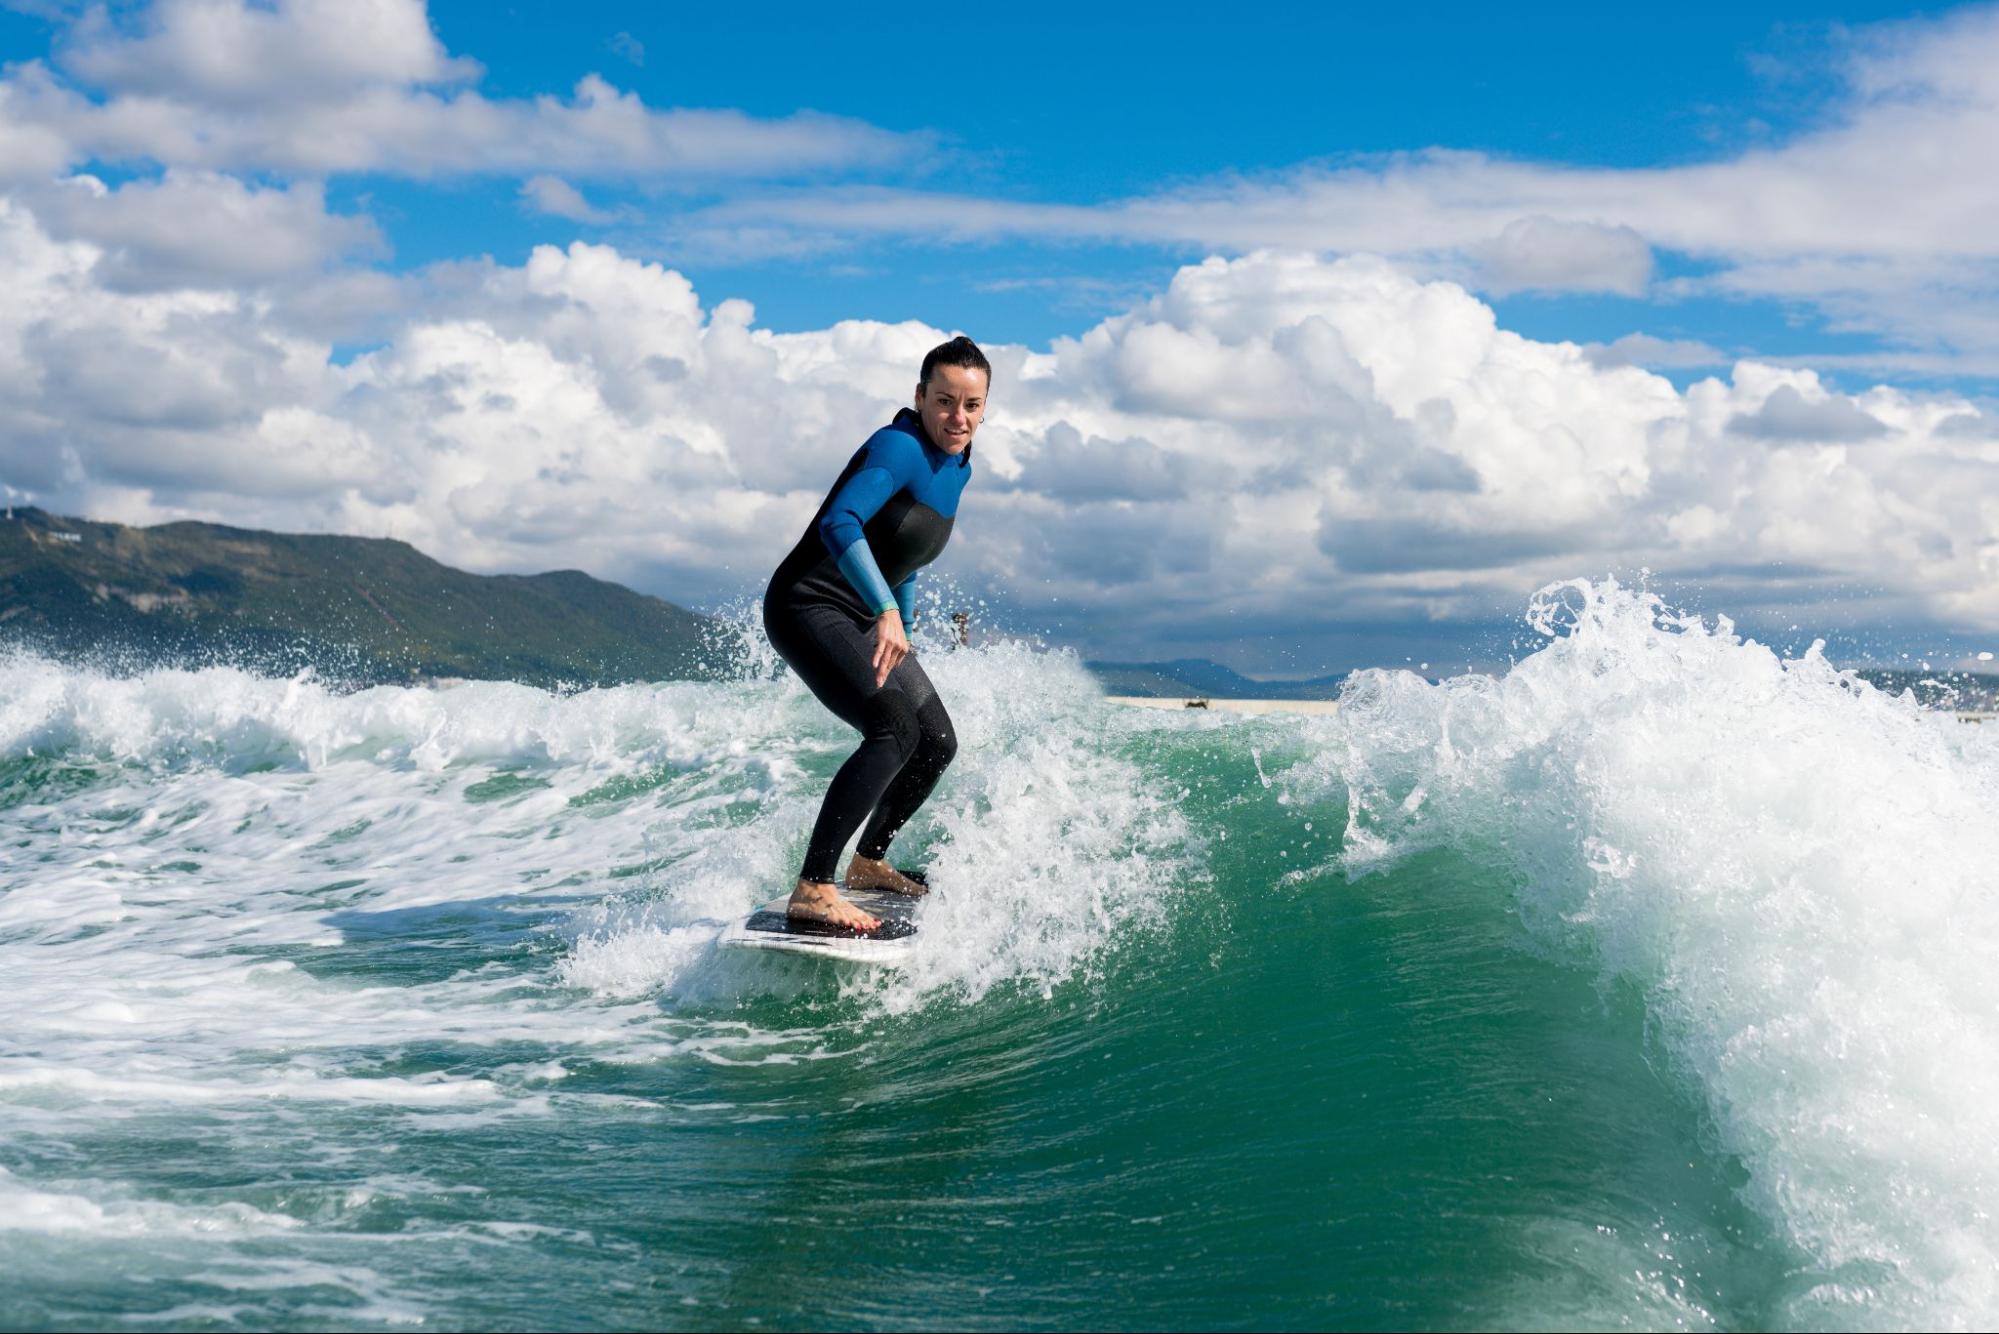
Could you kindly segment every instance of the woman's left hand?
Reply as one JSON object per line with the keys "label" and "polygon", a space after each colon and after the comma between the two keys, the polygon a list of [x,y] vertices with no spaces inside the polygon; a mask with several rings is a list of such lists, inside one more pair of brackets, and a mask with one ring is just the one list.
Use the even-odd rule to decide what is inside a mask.
{"label": "woman's left hand", "polygon": [[876,623],[876,644],[873,659],[877,688],[882,687],[893,670],[911,651],[899,610],[891,609],[880,613]]}

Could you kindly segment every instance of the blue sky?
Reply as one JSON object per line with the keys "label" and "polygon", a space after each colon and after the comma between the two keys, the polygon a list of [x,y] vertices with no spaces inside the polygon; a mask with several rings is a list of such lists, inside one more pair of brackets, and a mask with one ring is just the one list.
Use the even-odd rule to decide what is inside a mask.
{"label": "blue sky", "polygon": [[[945,19],[926,7],[838,10],[822,5],[692,6],[598,3],[441,3],[429,7],[437,37],[484,67],[478,86],[490,97],[560,94],[594,72],[656,107],[734,108],[769,119],[816,110],[935,139],[938,146],[875,178],[922,190],[965,191],[1015,200],[1093,205],[1182,183],[1438,147],[1574,166],[1639,167],[1706,161],[1777,142],[1822,123],[1836,94],[1836,66],[1856,27],[1925,13],[1897,5],[1705,5],[1676,10],[1673,21],[1591,5],[1538,5],[1530,15],[1486,6],[1295,6],[1254,24],[1224,24],[1211,6],[1156,6],[1141,21],[1114,7],[1032,4]],[[660,234],[679,205],[714,196],[699,183],[583,183],[594,203],[630,203],[633,218],[583,226],[520,207],[518,180],[480,176],[404,177],[359,172],[331,182],[334,205],[367,210],[384,225],[387,268],[408,269],[482,253],[515,263],[536,244],[598,238],[684,271],[704,290],[745,297],[773,329],[817,328],[841,318],[911,319],[1037,346],[1117,310],[1205,251],[1198,245],[849,240],[827,254],[719,257]],[[1606,342],[1637,329],[1767,357],[1862,352],[1880,340],[1831,330],[1812,310],[1783,302],[1530,293],[1498,299],[1506,325],[1539,338]],[[63,23],[44,12],[0,11],[0,51],[13,60],[46,56]]]}
{"label": "blue sky", "polygon": [[[1301,163],[1442,147],[1577,165],[1631,167],[1703,161],[1780,140],[1820,122],[1834,91],[1832,69],[1851,27],[1923,12],[1900,5],[1700,5],[1677,10],[1669,24],[1641,8],[1618,11],[1598,5],[1537,5],[1530,15],[1496,6],[1292,6],[1254,24],[1227,24],[1213,6],[1158,6],[1139,19],[1121,7],[1031,4],[943,19],[930,7],[835,9],[822,5],[693,6],[516,3],[434,5],[436,31],[453,50],[477,53],[490,92],[532,96],[598,71],[657,106],[735,107],[769,118],[815,109],[940,139],[900,175],[911,186],[1089,205],[1185,181],[1279,171]],[[838,318],[919,319],[997,339],[1043,345],[1157,287],[1200,246],[961,244],[858,244],[830,255],[719,262],[647,236],[646,224],[575,228],[504,207],[516,191],[508,181],[465,184],[449,196],[377,181],[352,184],[409,211],[392,235],[399,264],[418,264],[478,251],[514,258],[541,241],[614,234],[627,250],[675,265],[704,288],[746,296],[775,329],[817,328]],[[1830,332],[1811,313],[1764,302],[1682,299],[1669,303],[1537,294],[1502,301],[1507,325],[1541,338],[1608,341],[1637,329],[1771,356],[1859,350],[1868,340]],[[670,211],[673,201],[633,193],[643,211]],[[467,211],[460,190],[487,207]]]}
{"label": "blue sky", "polygon": [[1989,399],[1999,366],[1999,9],[1727,5],[1653,13],[1572,7],[1122,11],[1036,4],[984,10],[305,0],[162,0],[105,7],[0,0],[0,264],[19,313],[0,322],[0,483],[7,497],[137,522],[177,517],[402,536],[470,569],[584,568],[699,606],[750,593],[858,432],[893,404],[925,340],[963,329],[998,352],[985,535],[942,570],[1019,625],[1112,657],[1197,653],[1298,673],[1504,642],[1526,595],[1547,578],[1639,568],[1770,633],[1827,634],[1865,656],[1968,652],[1999,630],[1999,445]]}
{"label": "blue sky", "polygon": [[[1631,167],[1700,161],[1771,143],[1821,122],[1834,89],[1830,70],[1851,27],[1923,12],[1904,6],[1699,5],[1677,10],[1669,24],[1641,8],[1539,5],[1530,14],[1495,6],[1294,6],[1265,23],[1229,26],[1208,6],[1160,6],[1138,21],[1117,7],[1077,17],[1075,5],[1028,5],[945,25],[920,6],[892,22],[800,4],[693,14],[636,6],[521,5],[493,23],[488,5],[439,6],[439,32],[465,31],[502,88],[539,90],[603,68],[656,104],[734,106],[773,117],[804,108],[831,111],[902,131],[941,131],[944,148],[910,174],[914,184],[1041,201],[1097,203],[1179,181],[1279,171],[1298,163],[1442,147],[1580,165]],[[981,336],[1039,344],[1158,286],[1201,247],[941,245],[918,250],[874,245],[810,262],[715,264],[646,245],[641,228],[631,247],[752,300],[774,328],[807,328],[857,314],[978,330]],[[1507,326],[1540,338],[1606,342],[1637,329],[1767,356],[1861,351],[1875,340],[1831,331],[1811,311],[1774,303],[1692,299],[1658,302],[1531,293],[1498,303]],[[494,211],[493,253],[511,253],[548,236],[532,219],[504,231]],[[410,259],[463,252],[463,235],[417,241],[414,216]]]}

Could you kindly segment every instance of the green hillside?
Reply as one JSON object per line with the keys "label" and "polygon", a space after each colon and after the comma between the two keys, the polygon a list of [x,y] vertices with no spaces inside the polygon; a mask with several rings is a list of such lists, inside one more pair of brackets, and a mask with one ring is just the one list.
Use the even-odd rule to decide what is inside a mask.
{"label": "green hillside", "polygon": [[0,637],[66,656],[86,654],[112,663],[191,666],[223,662],[286,675],[310,664],[322,677],[359,683],[453,677],[580,685],[713,676],[709,618],[573,570],[533,575],[477,576],[440,564],[402,541],[321,535],[289,535],[185,521],[143,528],[61,517],[27,507],[0,521]]}

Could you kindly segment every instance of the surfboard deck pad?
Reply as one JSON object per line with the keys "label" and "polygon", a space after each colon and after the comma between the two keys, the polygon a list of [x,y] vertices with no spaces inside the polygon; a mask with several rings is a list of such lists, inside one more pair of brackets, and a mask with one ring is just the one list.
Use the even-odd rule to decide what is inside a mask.
{"label": "surfboard deck pad", "polygon": [[862,962],[888,963],[908,955],[917,935],[915,914],[922,899],[882,890],[841,891],[848,900],[882,921],[880,927],[870,932],[818,921],[794,919],[788,915],[789,894],[765,903],[724,934],[723,944],[737,947],[766,949]]}

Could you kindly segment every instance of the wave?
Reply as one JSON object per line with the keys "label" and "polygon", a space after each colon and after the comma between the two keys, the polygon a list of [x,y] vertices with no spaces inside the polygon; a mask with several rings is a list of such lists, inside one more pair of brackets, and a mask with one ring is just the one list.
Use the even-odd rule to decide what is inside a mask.
{"label": "wave", "polygon": [[[823,986],[829,974],[718,948],[724,925],[789,887],[822,786],[853,738],[795,682],[752,660],[741,681],[612,687],[564,695],[503,682],[340,691],[306,676],[274,680],[227,668],[112,675],[17,652],[0,660],[0,804],[32,856],[0,879],[0,933],[18,951],[10,982],[28,1017],[13,1036],[22,1049],[90,1049],[87,1062],[15,1062],[0,1097],[27,1085],[128,1099],[369,1098],[428,1105],[452,1098],[530,1108],[546,1095],[530,1081],[344,1079],[342,1062],[305,1054],[412,1041],[525,1042],[544,1053],[694,1050],[718,1059],[786,1059],[795,1043],[713,1026],[703,1005]],[[897,846],[900,856],[926,861],[938,888],[922,949],[900,974],[836,974],[877,1008],[909,1009],[945,995],[974,1001],[998,985],[1045,992],[1131,940],[1176,890],[1198,880],[1187,826],[1159,784],[1116,748],[1122,728],[1074,657],[1003,642],[964,652],[926,651],[963,732],[977,737]],[[340,947],[409,938],[464,967],[427,967],[395,991],[352,987],[340,974]],[[263,1067],[272,1048],[296,1053],[279,1077]]]}
{"label": "wave", "polygon": [[[1531,1220],[1495,1230],[1486,1302],[1528,1324],[1561,1319],[1795,1325],[1975,1325],[1998,1313],[1999,1228],[1989,1219],[1999,1028],[1991,867],[1999,862],[1999,730],[1964,726],[1806,655],[1791,659],[1613,581],[1548,588],[1529,610],[1546,643],[1502,675],[1430,682],[1405,672],[1360,673],[1331,717],[1248,719],[1112,708],[1073,656],[1006,641],[922,650],[966,744],[897,855],[926,864],[936,889],[911,966],[883,973],[721,949],[723,925],[789,886],[822,788],[854,739],[744,635],[741,679],[557,693],[501,683],[346,690],[222,669],[115,676],[20,654],[0,658],[0,808],[13,854],[0,869],[0,939],[15,1007],[0,1075],[6,1195],[35,1220],[5,1238],[97,1237],[108,1276],[156,1234],[180,1248],[282,1237],[300,1274],[365,1230],[338,1172],[310,1191],[288,1184],[295,1164],[332,1150],[370,1160],[380,1144],[694,1123],[738,1126],[753,1150],[838,1106],[941,1105],[968,1086],[995,1119],[964,1128],[1073,1169],[1030,1179],[980,1150],[979,1172],[1032,1213],[1127,1202],[1136,1221],[1089,1238],[1111,1265],[1156,1252],[1219,1284],[1246,1247],[1373,1236],[1392,1173],[1355,1146],[1451,1142],[1455,1157],[1484,1164],[1515,1152],[1480,1099],[1548,1077],[1518,1050],[1576,1019],[1563,989],[1578,963],[1650,1026],[1579,1034],[1565,1080],[1617,1042],[1619,1132],[1659,1160],[1597,1198],[1589,1171],[1499,1200],[1491,1171],[1434,1167],[1415,1197]],[[1666,1189],[1711,1190],[1677,1103],[1652,1116],[1639,1042],[1666,1057],[1708,1140],[1783,1253],[1770,1291],[1747,1297],[1693,1271],[1756,1247],[1712,1201],[1647,1214]],[[1522,981],[1483,922],[1441,941],[1434,921],[1326,911],[1353,883],[1456,915],[1466,902],[1549,958],[1542,998],[1511,1011],[1434,990]],[[472,1227],[533,1259],[532,1227],[587,1225],[592,1213],[446,1214],[403,1202],[382,1234],[449,1239]],[[196,1193],[150,1175],[154,1132],[198,1126],[240,1156]],[[1371,1184],[1260,1242],[1256,1193],[1345,1175]],[[1171,1183],[1237,1172],[1246,1184],[1235,1213],[1163,1222]],[[461,1162],[411,1156],[371,1199],[474,1190]],[[369,1252],[344,1300],[412,1310],[385,1250]],[[1449,1033],[1396,1025],[1445,1013],[1489,1016],[1487,1065]],[[1382,1294],[1355,1319],[1379,1324],[1425,1273],[1339,1279]],[[673,1149],[694,1199],[716,1138],[659,1132]],[[1155,1273],[1159,1320],[1222,1319]],[[1399,1245],[1465,1235],[1430,1217],[1390,1221]],[[874,1139],[822,1167],[872,1181]],[[1068,1164],[1072,1146],[1093,1143],[1130,1172]],[[92,1162],[90,1176],[47,1174],[36,1156]],[[1425,1107],[1406,1135],[1371,1107]],[[44,1245],[35,1272],[59,1276],[64,1259]]]}
{"label": "wave", "polygon": [[1384,871],[1429,848],[1448,847],[1504,872],[1520,917],[1536,940],[1642,995],[1660,1043],[1704,1098],[1720,1148],[1747,1168],[1746,1195],[1805,1261],[1772,1320],[1785,1325],[1982,1327],[1999,1314],[1999,1224],[1993,1217],[1999,1137],[1999,903],[1999,735],[1880,691],[1825,662],[1819,645],[1791,660],[1736,634],[1731,624],[1673,612],[1648,592],[1609,581],[1554,584],[1535,597],[1528,620],[1549,642],[1502,675],[1428,682],[1407,672],[1362,672],[1347,688],[1338,717],[1308,728],[1315,751],[1281,780],[1298,801],[1345,804],[1344,869],[1357,877]]}
{"label": "wave", "polygon": [[[878,973],[832,969],[845,993],[895,1013],[947,996],[974,1003],[998,985],[1048,993],[1056,984],[1099,967],[1107,951],[1135,944],[1176,895],[1201,882],[1196,840],[1170,798],[1173,790],[1120,751],[1122,739],[1142,731],[1145,723],[1104,709],[1098,689],[1074,657],[1003,641],[974,650],[933,654],[925,662],[962,735],[973,737],[895,850],[898,859],[923,863],[933,887],[915,952],[900,970]],[[660,885],[607,905],[562,970],[569,982],[611,995],[677,989],[705,997],[769,985],[774,972],[799,979],[827,977],[823,966],[716,953],[721,924],[758,900],[787,892],[823,784],[853,745],[852,733],[830,722],[794,681],[784,682],[807,731],[830,739],[807,777],[761,811],[753,839],[704,841],[675,856]]]}

